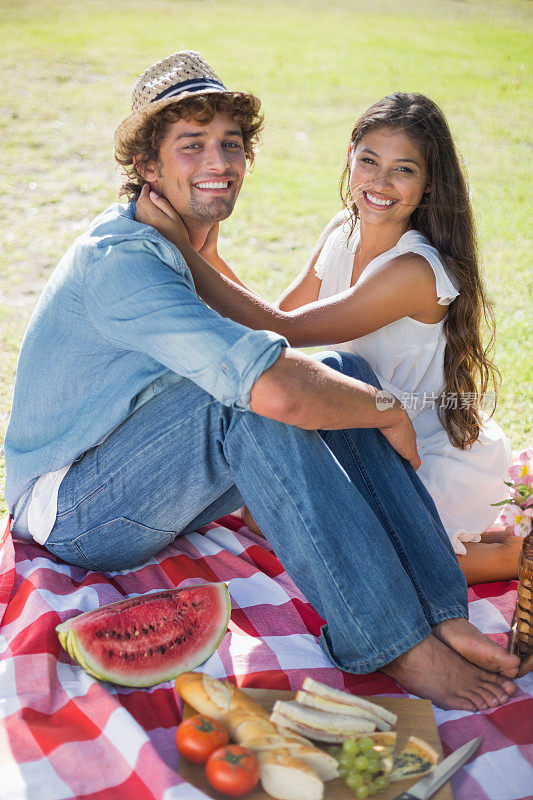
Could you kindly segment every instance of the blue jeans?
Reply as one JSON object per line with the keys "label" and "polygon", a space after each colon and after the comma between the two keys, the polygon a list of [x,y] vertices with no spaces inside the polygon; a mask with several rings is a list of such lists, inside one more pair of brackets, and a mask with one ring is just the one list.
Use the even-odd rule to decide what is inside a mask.
{"label": "blue jeans", "polygon": [[[248,412],[224,406],[192,382],[170,387],[131,414],[102,444],[90,450],[70,468],[60,487],[57,520],[45,547],[68,563],[95,570],[121,570],[140,564],[177,537],[236,509],[244,500],[292,579],[327,622],[322,631],[322,644],[335,665],[348,672],[367,673],[385,665],[429,635],[433,626],[447,618],[468,617],[466,583],[433,503],[415,473],[375,428],[323,432],[307,431]],[[365,361],[354,354],[326,353],[320,360],[348,375],[377,385],[377,380]]]}

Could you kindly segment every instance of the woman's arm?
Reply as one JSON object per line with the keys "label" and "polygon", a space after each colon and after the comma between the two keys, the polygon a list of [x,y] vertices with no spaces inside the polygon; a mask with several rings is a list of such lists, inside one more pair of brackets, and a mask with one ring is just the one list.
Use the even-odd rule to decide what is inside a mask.
{"label": "woman's arm", "polygon": [[218,252],[218,245],[219,223],[217,222],[210,230],[203,246],[198,252],[204,259],[220,273],[228,278],[235,283],[253,293],[257,293],[249,287],[239,278],[222,258]]}
{"label": "woman's arm", "polygon": [[344,209],[335,215],[322,232],[308,262],[302,271],[283,292],[273,305],[284,311],[290,311],[317,300],[322,280],[315,275],[315,265],[326,241],[331,233],[338,227],[346,222],[349,217],[348,212]]}
{"label": "woman's arm", "polygon": [[[167,202],[154,194],[152,203],[144,189],[137,204],[138,217],[158,230],[179,248],[192,272],[196,288],[201,297],[221,314],[254,329],[272,330],[285,336],[292,346],[300,347],[333,344],[360,337],[405,316],[422,316],[421,321],[439,321],[422,318],[429,313],[442,315],[443,308],[437,305],[434,273],[426,260],[415,254],[402,255],[390,261],[366,280],[333,297],[314,302],[289,312],[273,307],[257,295],[237,285],[208,264],[190,244],[186,229],[179,217]],[[155,206],[160,204],[164,211]]]}

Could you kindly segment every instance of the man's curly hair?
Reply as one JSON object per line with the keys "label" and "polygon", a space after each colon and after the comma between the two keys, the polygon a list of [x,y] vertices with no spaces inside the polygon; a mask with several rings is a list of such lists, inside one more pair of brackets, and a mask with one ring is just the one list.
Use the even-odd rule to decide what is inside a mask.
{"label": "man's curly hair", "polygon": [[226,114],[232,117],[241,127],[245,153],[249,166],[253,165],[255,154],[263,124],[263,117],[260,113],[260,100],[253,95],[239,92],[230,92],[193,96],[164,107],[158,112],[149,117],[134,131],[116,146],[115,159],[121,166],[126,179],[120,188],[119,195],[127,195],[129,200],[137,200],[145,182],[137,167],[142,169],[159,162],[161,145],[165,137],[170,124],[181,119],[189,120],[193,119],[200,124],[210,123],[216,113]]}

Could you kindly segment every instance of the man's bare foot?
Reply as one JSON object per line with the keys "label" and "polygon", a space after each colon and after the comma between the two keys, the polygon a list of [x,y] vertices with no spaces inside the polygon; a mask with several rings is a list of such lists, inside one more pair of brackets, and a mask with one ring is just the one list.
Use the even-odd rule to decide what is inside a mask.
{"label": "man's bare foot", "polygon": [[242,518],[245,525],[253,532],[264,538],[264,535],[258,526],[251,514],[247,506],[244,506],[242,512]]}
{"label": "man's bare foot", "polygon": [[431,635],[380,670],[393,678],[404,688],[420,697],[429,699],[435,704],[445,709],[456,709],[468,711],[486,710],[504,704],[515,687],[511,681],[499,675],[480,669],[472,664],[442,642]]}
{"label": "man's bare foot", "polygon": [[516,677],[520,663],[519,657],[511,654],[497,643],[493,642],[464,618],[455,618],[444,621],[432,629],[433,635],[472,663],[492,673],[500,673],[504,676],[511,678]]}

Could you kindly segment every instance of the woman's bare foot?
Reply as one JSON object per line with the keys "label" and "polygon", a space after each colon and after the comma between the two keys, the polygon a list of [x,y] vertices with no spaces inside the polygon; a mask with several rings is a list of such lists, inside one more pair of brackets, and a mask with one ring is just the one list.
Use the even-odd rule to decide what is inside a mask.
{"label": "woman's bare foot", "polygon": [[393,678],[404,688],[420,697],[429,699],[435,704],[445,709],[456,709],[468,711],[486,710],[504,704],[515,687],[511,681],[499,675],[480,669],[472,664],[442,642],[431,635],[380,670]]}
{"label": "woman's bare foot", "polygon": [[455,618],[444,621],[431,630],[434,636],[469,661],[478,666],[493,673],[500,673],[504,676],[511,678],[516,677],[520,663],[519,657],[511,654],[497,643],[493,642],[464,618]]}

